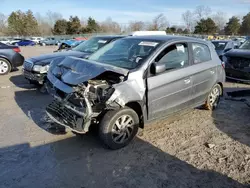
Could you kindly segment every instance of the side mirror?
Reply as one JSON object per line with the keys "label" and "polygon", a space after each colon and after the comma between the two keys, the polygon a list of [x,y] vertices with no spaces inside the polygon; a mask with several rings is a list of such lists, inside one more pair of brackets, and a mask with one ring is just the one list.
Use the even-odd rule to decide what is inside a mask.
{"label": "side mirror", "polygon": [[235,45],[235,49],[239,49],[239,48],[238,44],[236,47]]}
{"label": "side mirror", "polygon": [[166,69],[165,64],[158,64],[154,62],[154,63],[151,64],[150,71],[152,75],[153,73],[153,75],[161,73],[165,71]]}

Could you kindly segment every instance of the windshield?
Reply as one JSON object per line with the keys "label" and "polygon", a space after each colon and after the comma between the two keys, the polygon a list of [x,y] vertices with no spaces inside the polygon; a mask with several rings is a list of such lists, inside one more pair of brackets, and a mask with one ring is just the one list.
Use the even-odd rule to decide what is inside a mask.
{"label": "windshield", "polygon": [[71,50],[77,51],[89,53],[92,53],[96,51],[102,47],[106,44],[107,44],[108,40],[106,39],[101,38],[103,37],[96,37],[92,38],[86,41],[85,42],[78,45]]}
{"label": "windshield", "polygon": [[244,42],[239,48],[239,49],[250,50],[250,40],[248,40]]}
{"label": "windshield", "polygon": [[220,42],[216,41],[218,42],[211,42],[214,44],[215,48],[215,50],[224,50],[227,44],[227,42]]}
{"label": "windshield", "polygon": [[113,42],[105,46],[89,57],[90,60],[92,60],[103,63],[112,65],[123,68],[129,69],[133,69],[135,68],[144,62],[146,58],[150,56],[155,49],[159,46],[159,41],[148,40],[136,39],[128,38],[126,39],[121,39]]}

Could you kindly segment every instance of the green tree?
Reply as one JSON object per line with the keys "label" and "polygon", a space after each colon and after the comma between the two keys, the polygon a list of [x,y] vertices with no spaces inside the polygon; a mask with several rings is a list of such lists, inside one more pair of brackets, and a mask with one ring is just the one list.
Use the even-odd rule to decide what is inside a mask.
{"label": "green tree", "polygon": [[229,19],[229,21],[226,25],[224,29],[225,30],[225,34],[230,35],[237,35],[239,32],[241,25],[240,26],[240,21],[237,17],[233,16],[233,17]]}
{"label": "green tree", "polygon": [[24,35],[30,36],[34,35],[39,34],[39,28],[38,23],[34,15],[33,16],[33,12],[30,10],[28,10],[25,15],[25,32],[26,34]]}
{"label": "green tree", "polygon": [[243,17],[242,26],[241,24],[240,33],[243,35],[249,35],[250,33],[250,13],[247,14],[247,15]]}
{"label": "green tree", "polygon": [[54,26],[53,30],[53,34],[60,35],[65,35],[67,33],[68,27],[68,22],[64,19],[59,19],[61,20],[57,20]]}
{"label": "green tree", "polygon": [[96,20],[90,17],[89,16],[87,23],[87,27],[85,28],[85,32],[98,32],[100,30],[100,26],[99,25],[96,21]]}
{"label": "green tree", "polygon": [[81,25],[80,20],[77,16],[73,17],[74,16],[70,16],[68,23],[67,32],[67,34],[79,34],[81,29]]}
{"label": "green tree", "polygon": [[215,23],[211,18],[206,18],[208,19],[201,19],[197,24],[195,28],[195,29],[194,33],[197,34],[212,34],[216,33],[217,29],[217,27]]}
{"label": "green tree", "polygon": [[169,33],[176,33],[177,32],[177,28],[175,27],[167,27],[166,32]]}
{"label": "green tree", "polygon": [[12,12],[8,18],[8,30],[9,34],[13,35],[26,36],[32,35],[39,34],[38,24],[36,19],[33,14],[32,11],[28,10],[26,13],[19,10],[18,11]]}

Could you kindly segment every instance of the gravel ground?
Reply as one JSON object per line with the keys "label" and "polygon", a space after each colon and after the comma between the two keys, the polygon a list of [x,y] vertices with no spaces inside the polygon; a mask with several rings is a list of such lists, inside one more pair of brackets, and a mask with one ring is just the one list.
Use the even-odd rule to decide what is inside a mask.
{"label": "gravel ground", "polygon": [[[250,187],[250,109],[244,102],[228,100],[223,98],[218,109],[212,113],[208,111],[197,109],[187,111],[165,120],[158,121],[147,126],[143,132],[127,147],[117,151],[111,151],[104,148],[97,138],[95,132],[80,136],[75,136],[70,132],[63,134],[52,134],[48,128],[50,124],[45,115],[44,109],[51,100],[50,96],[40,93],[23,78],[20,70],[0,78],[0,187],[45,188],[95,188],[99,187],[106,188],[116,187],[125,188],[129,187],[150,188],[167,187],[171,188],[200,187],[223,187],[227,188],[240,187]],[[26,58],[44,53],[52,52],[57,47],[28,47],[20,49]],[[250,87],[249,85],[234,83],[225,83],[225,92]]]}

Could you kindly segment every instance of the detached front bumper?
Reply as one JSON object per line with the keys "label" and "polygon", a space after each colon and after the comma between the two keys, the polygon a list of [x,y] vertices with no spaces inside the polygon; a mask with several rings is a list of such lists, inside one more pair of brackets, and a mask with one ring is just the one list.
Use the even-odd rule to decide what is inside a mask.
{"label": "detached front bumper", "polygon": [[47,106],[46,111],[47,114],[54,122],[72,130],[79,133],[86,133],[88,130],[89,126],[86,120],[85,119],[85,114],[82,112],[78,111],[69,105],[70,104],[67,105],[64,103],[57,100],[54,100],[52,103]]}
{"label": "detached front bumper", "polygon": [[46,74],[43,74],[31,72],[24,69],[23,72],[24,77],[29,80],[32,81],[34,81],[42,85],[43,84],[45,83]]}

